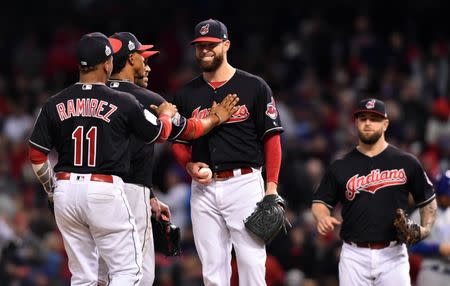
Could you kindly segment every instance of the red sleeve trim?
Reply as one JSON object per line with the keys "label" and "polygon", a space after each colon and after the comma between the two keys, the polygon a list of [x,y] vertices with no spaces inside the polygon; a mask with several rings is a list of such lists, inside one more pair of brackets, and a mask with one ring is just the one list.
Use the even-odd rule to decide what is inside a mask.
{"label": "red sleeve trim", "polygon": [[166,141],[170,135],[172,129],[171,118],[169,115],[163,114],[159,116],[159,120],[162,122],[163,126],[160,136],[158,138],[157,142],[161,143]]}
{"label": "red sleeve trim", "polygon": [[33,147],[29,147],[29,157],[30,161],[34,164],[41,164],[47,161],[48,159],[48,158],[47,154]]}
{"label": "red sleeve trim", "polygon": [[202,136],[204,132],[204,127],[200,119],[196,118],[190,118],[187,120],[187,124],[185,129],[182,133],[180,137],[180,139],[191,140],[196,139]]}
{"label": "red sleeve trim", "polygon": [[276,133],[267,136],[264,141],[265,162],[266,172],[266,176],[267,182],[273,182],[278,184],[278,180],[281,164],[282,155],[280,137],[280,133]]}
{"label": "red sleeve trim", "polygon": [[188,145],[179,143],[173,143],[172,146],[172,153],[177,163],[184,168],[188,162],[190,162],[192,158],[191,148]]}

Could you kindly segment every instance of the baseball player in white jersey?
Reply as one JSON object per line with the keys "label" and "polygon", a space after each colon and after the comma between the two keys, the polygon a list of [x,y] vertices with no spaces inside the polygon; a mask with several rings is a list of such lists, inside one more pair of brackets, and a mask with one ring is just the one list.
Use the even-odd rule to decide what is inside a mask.
{"label": "baseball player in white jersey", "polygon": [[[422,255],[421,264],[416,283],[417,286],[426,286],[430,285],[437,286],[445,286],[450,285],[450,169],[441,174],[437,179],[436,188],[436,194],[438,206],[436,222],[429,236],[424,240],[411,247],[409,251]],[[410,217],[415,221],[420,221],[420,216],[419,210],[415,210]]]}

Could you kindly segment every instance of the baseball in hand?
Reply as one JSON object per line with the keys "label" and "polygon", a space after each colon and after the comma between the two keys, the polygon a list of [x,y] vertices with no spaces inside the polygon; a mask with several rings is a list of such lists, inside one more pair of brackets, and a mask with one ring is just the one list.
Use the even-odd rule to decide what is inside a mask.
{"label": "baseball in hand", "polygon": [[207,177],[204,179],[211,179],[212,177],[212,170],[210,168],[206,167],[203,167],[199,169],[199,174],[203,175],[206,174],[207,174]]}

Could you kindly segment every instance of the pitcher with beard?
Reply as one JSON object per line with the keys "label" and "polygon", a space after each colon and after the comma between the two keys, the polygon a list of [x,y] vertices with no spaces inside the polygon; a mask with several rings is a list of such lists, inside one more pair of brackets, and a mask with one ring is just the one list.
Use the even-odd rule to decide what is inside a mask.
{"label": "pitcher with beard", "polygon": [[[178,90],[174,96],[173,103],[177,105],[179,113],[187,118],[202,118],[211,113],[211,107],[214,102],[218,102],[229,93],[238,94],[240,107],[228,120],[203,137],[193,140],[178,140],[173,146],[175,158],[187,171],[192,178],[191,209],[192,224],[195,244],[202,266],[203,281],[206,286],[216,285],[223,286],[230,285],[232,249],[236,255],[238,269],[239,285],[266,285],[265,278],[266,251],[264,242],[250,234],[244,226],[244,219],[250,215],[264,195],[276,194],[281,158],[280,134],[283,130],[271,88],[262,78],[231,66],[227,57],[231,44],[226,26],[218,20],[208,19],[197,24],[194,30],[194,38],[191,43],[195,50],[196,59],[202,73]],[[199,171],[203,168],[211,168],[212,178],[205,172]],[[261,172],[264,166],[266,173],[264,179]]]}
{"label": "pitcher with beard", "polygon": [[[341,158],[336,160],[330,165],[313,197],[312,204],[312,211],[317,224],[317,233],[324,235],[341,225],[340,236],[343,241],[339,264],[339,282],[341,286],[358,285],[411,285],[407,247],[398,241],[393,223],[396,208],[409,209],[408,196],[412,195],[416,206],[420,211],[420,238],[423,239],[429,235],[435,220],[437,206],[433,186],[416,157],[397,148],[386,141],[385,136],[389,123],[384,102],[371,98],[360,101],[354,113],[354,117],[359,139],[358,145],[352,150]],[[338,202],[342,205],[341,215],[342,221],[331,215]]]}

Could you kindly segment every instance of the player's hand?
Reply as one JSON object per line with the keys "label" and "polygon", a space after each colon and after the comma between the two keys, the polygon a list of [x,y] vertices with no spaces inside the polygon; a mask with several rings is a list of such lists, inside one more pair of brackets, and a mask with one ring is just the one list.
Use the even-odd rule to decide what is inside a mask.
{"label": "player's hand", "polygon": [[171,220],[171,215],[169,206],[164,203],[160,201],[159,202],[161,213],[161,215],[166,217],[169,220]]}
{"label": "player's hand", "polygon": [[439,251],[441,255],[446,257],[450,257],[450,243],[441,243],[439,246]]}
{"label": "player's hand", "polygon": [[207,178],[207,174],[203,174],[199,173],[199,170],[204,167],[208,167],[210,166],[205,163],[201,162],[190,162],[186,164],[186,169],[188,173],[192,178],[193,180],[198,182],[202,184],[209,184],[212,180],[212,178]]}
{"label": "player's hand", "polygon": [[151,212],[154,213],[156,218],[159,218],[161,214],[161,209],[159,200],[155,197],[154,197],[150,199]]}
{"label": "player's hand", "polygon": [[233,114],[238,110],[238,106],[235,105],[239,102],[239,96],[238,98],[236,94],[229,94],[218,104],[214,101],[210,111],[210,114],[218,117],[219,119],[219,124],[221,124],[227,121],[231,116]]}
{"label": "player's hand", "polygon": [[150,105],[150,108],[154,110],[157,114],[159,116],[163,114],[165,114],[171,117],[172,118],[178,111],[176,106],[166,101],[162,103],[157,107],[156,105]]}
{"label": "player's hand", "polygon": [[335,226],[339,225],[342,223],[340,221],[335,218],[331,216],[324,216],[320,218],[317,223],[317,230],[321,235],[325,235],[329,232],[334,230]]}

